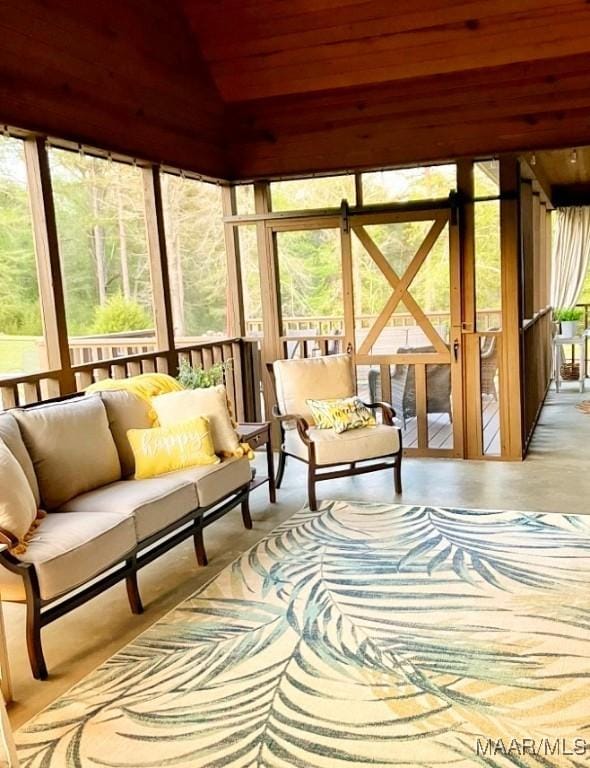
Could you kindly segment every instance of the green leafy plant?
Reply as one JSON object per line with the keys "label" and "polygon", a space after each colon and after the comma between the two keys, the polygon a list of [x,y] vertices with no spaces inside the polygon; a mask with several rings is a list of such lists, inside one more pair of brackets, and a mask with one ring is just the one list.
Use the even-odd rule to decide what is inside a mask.
{"label": "green leafy plant", "polygon": [[559,322],[564,321],[573,321],[577,322],[582,318],[583,314],[582,309],[574,307],[575,308],[560,308],[555,310],[554,314],[555,320]]}
{"label": "green leafy plant", "polygon": [[216,363],[206,370],[201,366],[192,366],[188,361],[182,361],[179,367],[177,379],[182,386],[186,389],[192,389],[207,388],[223,384],[227,372],[231,367],[231,360],[227,360],[229,361]]}
{"label": "green leafy plant", "polygon": [[149,329],[153,324],[148,312],[137,302],[126,298],[119,293],[110,297],[106,303],[96,308],[92,329],[92,333],[104,334]]}

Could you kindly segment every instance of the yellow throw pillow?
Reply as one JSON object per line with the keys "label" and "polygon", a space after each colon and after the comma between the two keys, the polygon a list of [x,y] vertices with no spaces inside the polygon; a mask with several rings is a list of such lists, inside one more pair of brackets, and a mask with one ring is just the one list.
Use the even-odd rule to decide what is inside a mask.
{"label": "yellow throw pillow", "polygon": [[219,463],[220,459],[215,454],[210,431],[209,420],[205,417],[199,417],[166,427],[154,427],[150,429],[129,429],[127,435],[135,458],[135,479],[144,479],[193,466],[209,465]]}
{"label": "yellow throw pillow", "polygon": [[306,402],[310,409],[316,426],[321,429],[332,429],[339,434],[352,429],[376,425],[376,421],[370,410],[363,404],[359,397],[355,397],[325,400],[319,400],[307,399]]}
{"label": "yellow throw pillow", "polygon": [[224,457],[241,456],[247,453],[248,446],[243,447],[240,443],[229,413],[226,389],[222,384],[214,387],[186,390],[159,395],[152,398],[152,405],[161,426],[169,426],[196,416],[205,416],[209,419],[215,452]]}

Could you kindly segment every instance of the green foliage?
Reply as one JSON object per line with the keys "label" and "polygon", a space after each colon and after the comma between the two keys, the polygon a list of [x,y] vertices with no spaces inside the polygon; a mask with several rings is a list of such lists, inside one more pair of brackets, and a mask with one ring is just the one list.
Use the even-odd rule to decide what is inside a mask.
{"label": "green foliage", "polygon": [[153,323],[146,310],[135,301],[125,298],[120,293],[109,298],[105,304],[96,308],[91,332],[98,334],[104,334],[149,329]]}
{"label": "green foliage", "polygon": [[223,384],[227,372],[231,367],[231,359],[223,363],[217,363],[206,370],[200,366],[193,366],[186,361],[182,361],[179,369],[177,379],[182,386],[186,389],[192,389],[207,388]]}
{"label": "green foliage", "polygon": [[[69,332],[71,336],[127,332],[152,328],[152,295],[145,225],[141,171],[132,166],[58,149],[49,150]],[[227,271],[220,190],[216,186],[163,173],[162,184],[174,328],[177,338],[225,334],[227,319]],[[36,268],[22,141],[0,138],[0,334],[40,335],[42,331]],[[338,228],[287,232],[278,235],[282,316],[328,318],[321,326],[326,334],[342,326],[343,311],[341,254]],[[453,167],[436,167],[365,174],[363,182],[365,202],[415,200],[446,196],[453,183]],[[497,203],[476,203],[476,258],[478,309],[499,309],[499,208]],[[354,184],[351,175],[273,184],[273,206],[276,210],[313,209],[339,205],[343,198],[353,201]],[[448,243],[446,233],[441,236],[412,283],[410,292],[426,313],[448,313],[449,297]],[[357,314],[375,316],[391,296],[392,287],[353,234],[354,294]],[[400,276],[426,235],[430,221],[367,226],[370,235]],[[255,226],[239,227],[246,318],[259,320],[262,314],[259,268]]]}
{"label": "green foliage", "polygon": [[38,336],[42,335],[42,326],[41,322],[38,302],[34,302],[30,304],[24,304],[18,305],[9,303],[0,305],[0,333],[13,335],[32,336]]}
{"label": "green foliage", "polygon": [[564,321],[579,321],[583,315],[583,311],[579,308],[573,307],[575,308],[560,308],[555,310],[554,314],[555,320],[559,322]]}

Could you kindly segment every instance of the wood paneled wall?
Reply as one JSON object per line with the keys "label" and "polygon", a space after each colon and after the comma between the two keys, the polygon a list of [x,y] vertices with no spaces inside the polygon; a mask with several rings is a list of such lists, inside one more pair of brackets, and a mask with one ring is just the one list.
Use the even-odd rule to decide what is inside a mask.
{"label": "wood paneled wall", "polygon": [[21,0],[1,3],[0,24],[0,123],[32,130],[148,160],[220,178],[228,177],[223,137],[223,106],[186,24],[173,3],[162,3],[157,0],[105,0],[73,3],[66,0]]}

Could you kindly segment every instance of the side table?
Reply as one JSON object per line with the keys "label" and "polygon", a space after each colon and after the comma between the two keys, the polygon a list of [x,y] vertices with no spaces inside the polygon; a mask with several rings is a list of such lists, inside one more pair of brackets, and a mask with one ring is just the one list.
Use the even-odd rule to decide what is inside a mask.
{"label": "side table", "polygon": [[574,347],[578,347],[580,351],[579,382],[580,393],[585,391],[585,348],[586,336],[570,337],[566,337],[558,335],[553,338],[554,371],[555,385],[556,392],[559,392],[560,388],[561,351],[564,346],[570,345]]}
{"label": "side table", "polygon": [[261,422],[259,423],[239,423],[237,429],[241,441],[246,442],[255,450],[264,445],[266,446],[267,462],[267,477],[256,478],[254,482],[254,487],[257,487],[268,481],[269,489],[269,498],[271,503],[276,503],[276,490],[273,453],[271,441],[271,426],[270,422]]}

